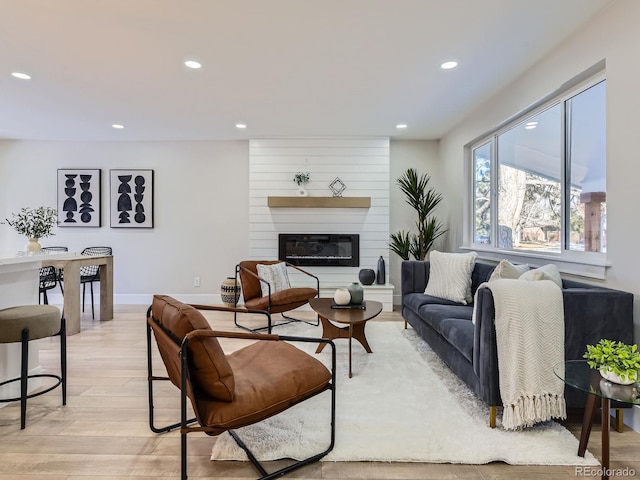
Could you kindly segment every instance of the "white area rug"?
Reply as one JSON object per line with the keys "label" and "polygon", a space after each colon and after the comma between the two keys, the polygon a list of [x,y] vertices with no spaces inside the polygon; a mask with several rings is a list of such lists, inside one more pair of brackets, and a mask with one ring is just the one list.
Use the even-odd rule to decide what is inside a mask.
{"label": "white area rug", "polygon": [[[599,465],[598,461],[588,451],[585,458],[577,457],[578,441],[566,428],[552,421],[523,431],[505,431],[500,424],[494,429],[488,428],[488,408],[448,369],[411,328],[405,331],[401,322],[372,322],[367,323],[366,334],[373,353],[368,355],[357,341],[353,345],[353,378],[348,378],[348,340],[336,339],[338,356],[337,386],[336,443],[334,449],[322,461],[391,461],[480,464],[499,460],[511,464],[566,465]],[[329,441],[330,394],[326,392],[259,424],[236,430],[260,461],[283,458],[303,458],[325,449]],[[211,460],[247,460],[246,455],[225,432],[215,439]],[[321,328],[299,325],[279,327],[274,333],[319,336]],[[317,356],[329,364],[329,348]]]}

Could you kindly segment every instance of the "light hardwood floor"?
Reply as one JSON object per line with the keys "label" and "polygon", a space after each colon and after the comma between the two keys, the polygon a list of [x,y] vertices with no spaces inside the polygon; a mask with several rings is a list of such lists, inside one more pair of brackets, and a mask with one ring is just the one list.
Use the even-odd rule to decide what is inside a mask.
{"label": "light hardwood floor", "polygon": [[[148,418],[146,374],[145,306],[116,306],[114,321],[92,321],[90,314],[83,314],[81,333],[68,338],[68,405],[62,408],[59,388],[29,401],[27,428],[21,431],[19,427],[19,408],[16,402],[0,409],[0,480],[127,479],[157,479],[180,478],[179,435],[175,432],[158,435],[149,431]],[[314,479],[567,479],[581,476],[574,467],[511,466],[499,462],[482,465],[357,462],[320,462],[303,468],[288,477]],[[213,439],[205,435],[191,434],[189,438],[189,478],[231,479],[242,480],[256,478],[256,473],[248,462],[210,462],[209,456]],[[612,468],[631,468],[640,475],[640,434],[627,429],[624,433],[611,432],[611,450]],[[178,421],[179,407],[175,387],[158,388],[157,413],[159,422]],[[40,340],[41,362],[46,371],[58,371],[59,343],[57,338]],[[231,316],[218,314],[208,316],[216,329],[234,330]],[[600,458],[600,430],[595,426],[588,449]],[[400,315],[396,312],[380,315],[379,321],[401,321]],[[578,436],[580,418],[572,418],[566,425]]]}

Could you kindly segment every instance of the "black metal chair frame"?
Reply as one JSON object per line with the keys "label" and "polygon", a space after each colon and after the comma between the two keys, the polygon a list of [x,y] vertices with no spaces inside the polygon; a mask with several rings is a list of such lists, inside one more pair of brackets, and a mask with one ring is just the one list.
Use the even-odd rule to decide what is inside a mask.
{"label": "black metal chair frame", "polygon": [[[235,268],[235,280],[237,285],[239,281],[239,273],[241,269],[267,285],[268,306],[267,311],[269,314],[267,326],[255,328],[250,328],[237,322],[237,313],[234,313],[234,324],[238,327],[253,333],[257,333],[263,330],[267,330],[267,334],[271,334],[273,327],[285,325],[294,322],[299,322],[314,326],[320,326],[320,317],[316,314],[316,321],[312,322],[286,315],[282,312],[279,314],[286,320],[272,325],[272,320],[271,285],[269,282],[250,270],[237,264]],[[317,292],[316,297],[319,297],[320,291],[319,282],[319,278],[307,271],[287,262],[284,262],[287,267],[290,267],[306,275],[315,279]],[[237,307],[238,298],[236,295],[235,300],[235,307]]]}
{"label": "black metal chair frame", "polygon": [[[60,336],[61,371],[60,375],[50,374],[28,374],[29,328],[22,329],[21,342],[21,373],[19,377],[7,380],[0,383],[0,387],[7,384],[20,381],[20,396],[18,397],[0,399],[0,403],[20,401],[21,423],[21,429],[25,429],[26,425],[26,414],[27,400],[45,394],[61,385],[62,389],[62,404],[66,406],[67,374],[66,335],[66,320],[62,315],[60,331],[52,336]],[[28,394],[28,380],[34,378],[52,378],[57,380],[55,384],[30,394]]]}
{"label": "black metal chair frame", "polygon": [[39,302],[41,301],[43,304],[48,305],[48,298],[47,291],[55,288],[58,283],[58,273],[55,267],[51,266],[47,266],[39,268]]}
{"label": "black metal chair frame", "polygon": [[[42,247],[42,251],[55,252],[68,252],[68,247],[60,246],[48,246],[46,247]],[[56,269],[56,278],[61,291],[62,295],[64,295],[63,282],[63,273],[62,269]]]}
{"label": "black metal chair frame", "polygon": [[[331,359],[332,363],[331,370],[332,380],[328,387],[331,393],[331,407],[330,444],[326,450],[273,472],[269,474],[264,467],[234,430],[226,430],[247,455],[254,467],[261,475],[257,480],[271,480],[282,476],[321,459],[333,449],[335,444],[336,383],[336,348],[334,342],[329,339],[278,335],[269,337],[262,334],[247,334],[213,331],[199,331],[203,335],[221,338],[228,338],[264,341],[280,341],[314,343],[326,343],[332,348]],[[149,426],[154,433],[164,433],[180,427],[181,443],[181,480],[187,480],[187,434],[194,432],[207,432],[210,428],[199,426],[188,426],[197,422],[196,418],[187,418],[187,390],[185,386],[190,382],[189,375],[187,347],[188,338],[184,340],[180,347],[181,369],[181,382],[180,395],[181,417],[180,422],[160,427],[155,427],[154,410],[153,381],[170,381],[168,376],[157,376],[153,374],[152,347],[152,327],[147,323],[147,350]],[[263,314],[270,317],[269,313],[264,311],[225,307],[200,305],[190,305],[197,309],[202,310],[234,311],[234,314],[241,313]],[[153,318],[150,306],[147,311],[147,318]]]}
{"label": "black metal chair frame", "polygon": [[[100,265],[91,265],[91,266],[80,267],[80,282],[82,285],[82,311],[84,313],[86,284],[90,284],[92,319],[95,319],[94,304],[94,296],[93,283],[100,281]],[[96,255],[111,255],[112,251],[111,247],[99,246],[95,247],[86,247],[80,254],[88,256],[94,255],[91,253],[86,253],[95,250],[104,250],[104,252],[96,253]]]}

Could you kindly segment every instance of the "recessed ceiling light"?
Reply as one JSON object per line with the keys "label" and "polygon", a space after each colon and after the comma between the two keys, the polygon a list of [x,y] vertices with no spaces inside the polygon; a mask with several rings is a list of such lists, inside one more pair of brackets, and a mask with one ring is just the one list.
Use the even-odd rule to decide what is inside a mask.
{"label": "recessed ceiling light", "polygon": [[198,69],[202,67],[202,65],[201,63],[194,60],[189,60],[185,61],[185,63],[186,66],[192,69]]}
{"label": "recessed ceiling light", "polygon": [[458,64],[456,61],[448,61],[441,64],[441,68],[446,70],[455,68]]}
{"label": "recessed ceiling light", "polygon": [[19,72],[12,72],[12,76],[13,76],[16,78],[26,80],[30,80],[31,78],[31,76],[27,74]]}
{"label": "recessed ceiling light", "polygon": [[527,121],[526,126],[535,126],[533,127],[537,126],[538,122],[536,121],[530,121],[532,122],[528,122]]}
{"label": "recessed ceiling light", "polygon": [[534,124],[532,125],[527,125],[526,124],[525,129],[534,129],[538,126]]}
{"label": "recessed ceiling light", "polygon": [[114,124],[113,123],[112,128],[117,129],[123,129],[124,127],[123,125],[119,124]]}
{"label": "recessed ceiling light", "polygon": [[235,124],[236,128],[241,129],[243,129],[247,128],[247,125],[243,123],[237,123]]}
{"label": "recessed ceiling light", "polygon": [[403,129],[407,128],[408,125],[406,124],[397,124],[396,127],[398,129]]}

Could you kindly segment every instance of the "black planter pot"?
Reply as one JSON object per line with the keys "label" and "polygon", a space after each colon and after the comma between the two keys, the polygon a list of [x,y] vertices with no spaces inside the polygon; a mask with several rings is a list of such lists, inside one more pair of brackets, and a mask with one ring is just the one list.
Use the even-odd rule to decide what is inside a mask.
{"label": "black planter pot", "polygon": [[364,285],[371,285],[374,283],[375,279],[375,274],[374,270],[370,269],[362,269],[359,271],[359,275],[358,277],[360,282]]}

